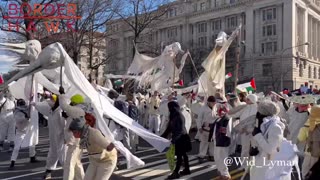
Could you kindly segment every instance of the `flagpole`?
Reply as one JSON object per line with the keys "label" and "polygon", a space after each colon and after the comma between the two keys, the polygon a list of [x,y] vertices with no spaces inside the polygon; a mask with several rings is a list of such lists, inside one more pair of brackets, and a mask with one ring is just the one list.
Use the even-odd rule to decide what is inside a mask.
{"label": "flagpole", "polygon": [[[188,54],[192,63],[193,66],[198,77],[199,83],[200,81],[200,84],[204,91],[205,91],[205,89],[200,79],[200,76],[196,68],[195,64],[191,55],[188,49]],[[207,92],[205,92],[206,96],[207,99],[208,94],[207,96]]]}
{"label": "flagpole", "polygon": [[237,91],[236,93],[236,88],[238,81],[239,76],[239,72],[240,56],[240,47],[241,37],[241,33],[242,25],[241,27],[242,22],[242,18],[240,18],[240,28],[238,34],[238,45],[236,51],[236,66],[235,73],[234,88],[234,92],[236,95]]}

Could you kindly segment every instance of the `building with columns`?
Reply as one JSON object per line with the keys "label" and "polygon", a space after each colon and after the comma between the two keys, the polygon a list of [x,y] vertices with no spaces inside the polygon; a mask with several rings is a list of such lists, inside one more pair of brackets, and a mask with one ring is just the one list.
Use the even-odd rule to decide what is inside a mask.
{"label": "building with columns", "polygon": [[[226,55],[226,71],[234,74],[236,63],[236,49],[239,43],[241,48],[240,55],[239,81],[245,81],[255,77],[258,91],[266,91],[270,89],[280,90],[282,88],[296,89],[306,82],[320,89],[320,0],[294,0],[290,1],[284,0],[179,0],[170,4],[170,9],[164,17],[147,28],[140,37],[137,44],[139,52],[153,56],[160,55],[161,47],[177,41],[181,43],[182,49],[190,51],[199,73],[203,70],[201,63],[215,45],[214,41],[221,30],[229,34],[241,23],[242,27],[240,36],[230,47]],[[133,33],[127,25],[122,20],[116,20],[107,26],[110,36],[107,40],[107,53],[113,53],[114,57],[106,66],[106,73],[124,74],[132,61],[133,57],[132,45],[133,39]],[[181,76],[186,83],[195,80],[197,76],[191,63],[188,60]],[[231,90],[233,78],[226,80],[227,90]],[[283,79],[283,85],[281,85],[281,75]]]}

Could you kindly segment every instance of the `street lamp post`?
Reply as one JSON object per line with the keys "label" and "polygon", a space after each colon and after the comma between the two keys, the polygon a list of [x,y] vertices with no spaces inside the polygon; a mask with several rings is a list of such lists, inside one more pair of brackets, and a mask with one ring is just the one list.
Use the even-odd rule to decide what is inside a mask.
{"label": "street lamp post", "polygon": [[[249,48],[250,52],[250,58],[252,66],[252,78],[254,78],[254,73],[255,75],[254,70],[254,63],[253,52],[253,48]],[[240,43],[246,47],[247,50],[247,47],[245,41],[243,41]]]}
{"label": "street lamp post", "polygon": [[298,45],[290,47],[287,48],[282,50],[281,52],[280,61],[281,61],[280,64],[280,72],[281,70],[280,77],[280,88],[281,86],[280,91],[284,90],[283,89],[283,56],[284,52],[290,49],[292,49],[298,47],[307,45],[308,47],[309,43],[310,42],[305,42],[305,43]]}

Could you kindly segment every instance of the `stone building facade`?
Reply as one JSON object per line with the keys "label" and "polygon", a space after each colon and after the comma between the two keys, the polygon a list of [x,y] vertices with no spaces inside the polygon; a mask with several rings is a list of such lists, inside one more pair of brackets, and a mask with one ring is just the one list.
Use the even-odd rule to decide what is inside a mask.
{"label": "stone building facade", "polygon": [[[240,44],[241,51],[240,56],[239,81],[248,80],[255,76],[258,91],[266,91],[270,88],[280,91],[281,85],[281,74],[283,78],[283,88],[296,89],[306,82],[315,87],[320,88],[320,0],[294,0],[290,1],[284,0],[179,0],[170,4],[171,8],[162,19],[149,26],[140,37],[138,45],[139,50],[154,57],[161,52],[161,47],[176,41],[181,43],[182,49],[190,51],[200,74],[202,70],[201,63],[215,45],[214,41],[220,31],[224,31],[229,35],[241,22],[242,28],[240,37],[232,44],[227,53],[226,66],[226,72],[234,72],[236,63],[236,47]],[[114,57],[106,67],[106,73],[124,74],[132,61],[133,54],[132,47],[133,34],[128,26],[122,21],[118,20],[107,25],[110,36],[107,40],[107,53],[114,52]],[[182,77],[186,83],[192,81],[198,77],[191,63],[186,63]],[[227,89],[232,89],[232,79],[226,81]],[[304,45],[307,41],[310,45]]]}

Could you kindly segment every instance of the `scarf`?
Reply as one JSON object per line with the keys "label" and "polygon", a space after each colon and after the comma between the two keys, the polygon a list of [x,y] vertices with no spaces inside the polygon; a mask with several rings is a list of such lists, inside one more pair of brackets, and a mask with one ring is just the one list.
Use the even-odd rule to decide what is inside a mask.
{"label": "scarf", "polygon": [[89,126],[86,124],[83,129],[81,134],[80,143],[80,148],[82,149],[86,149],[88,148],[90,144],[89,141]]}

